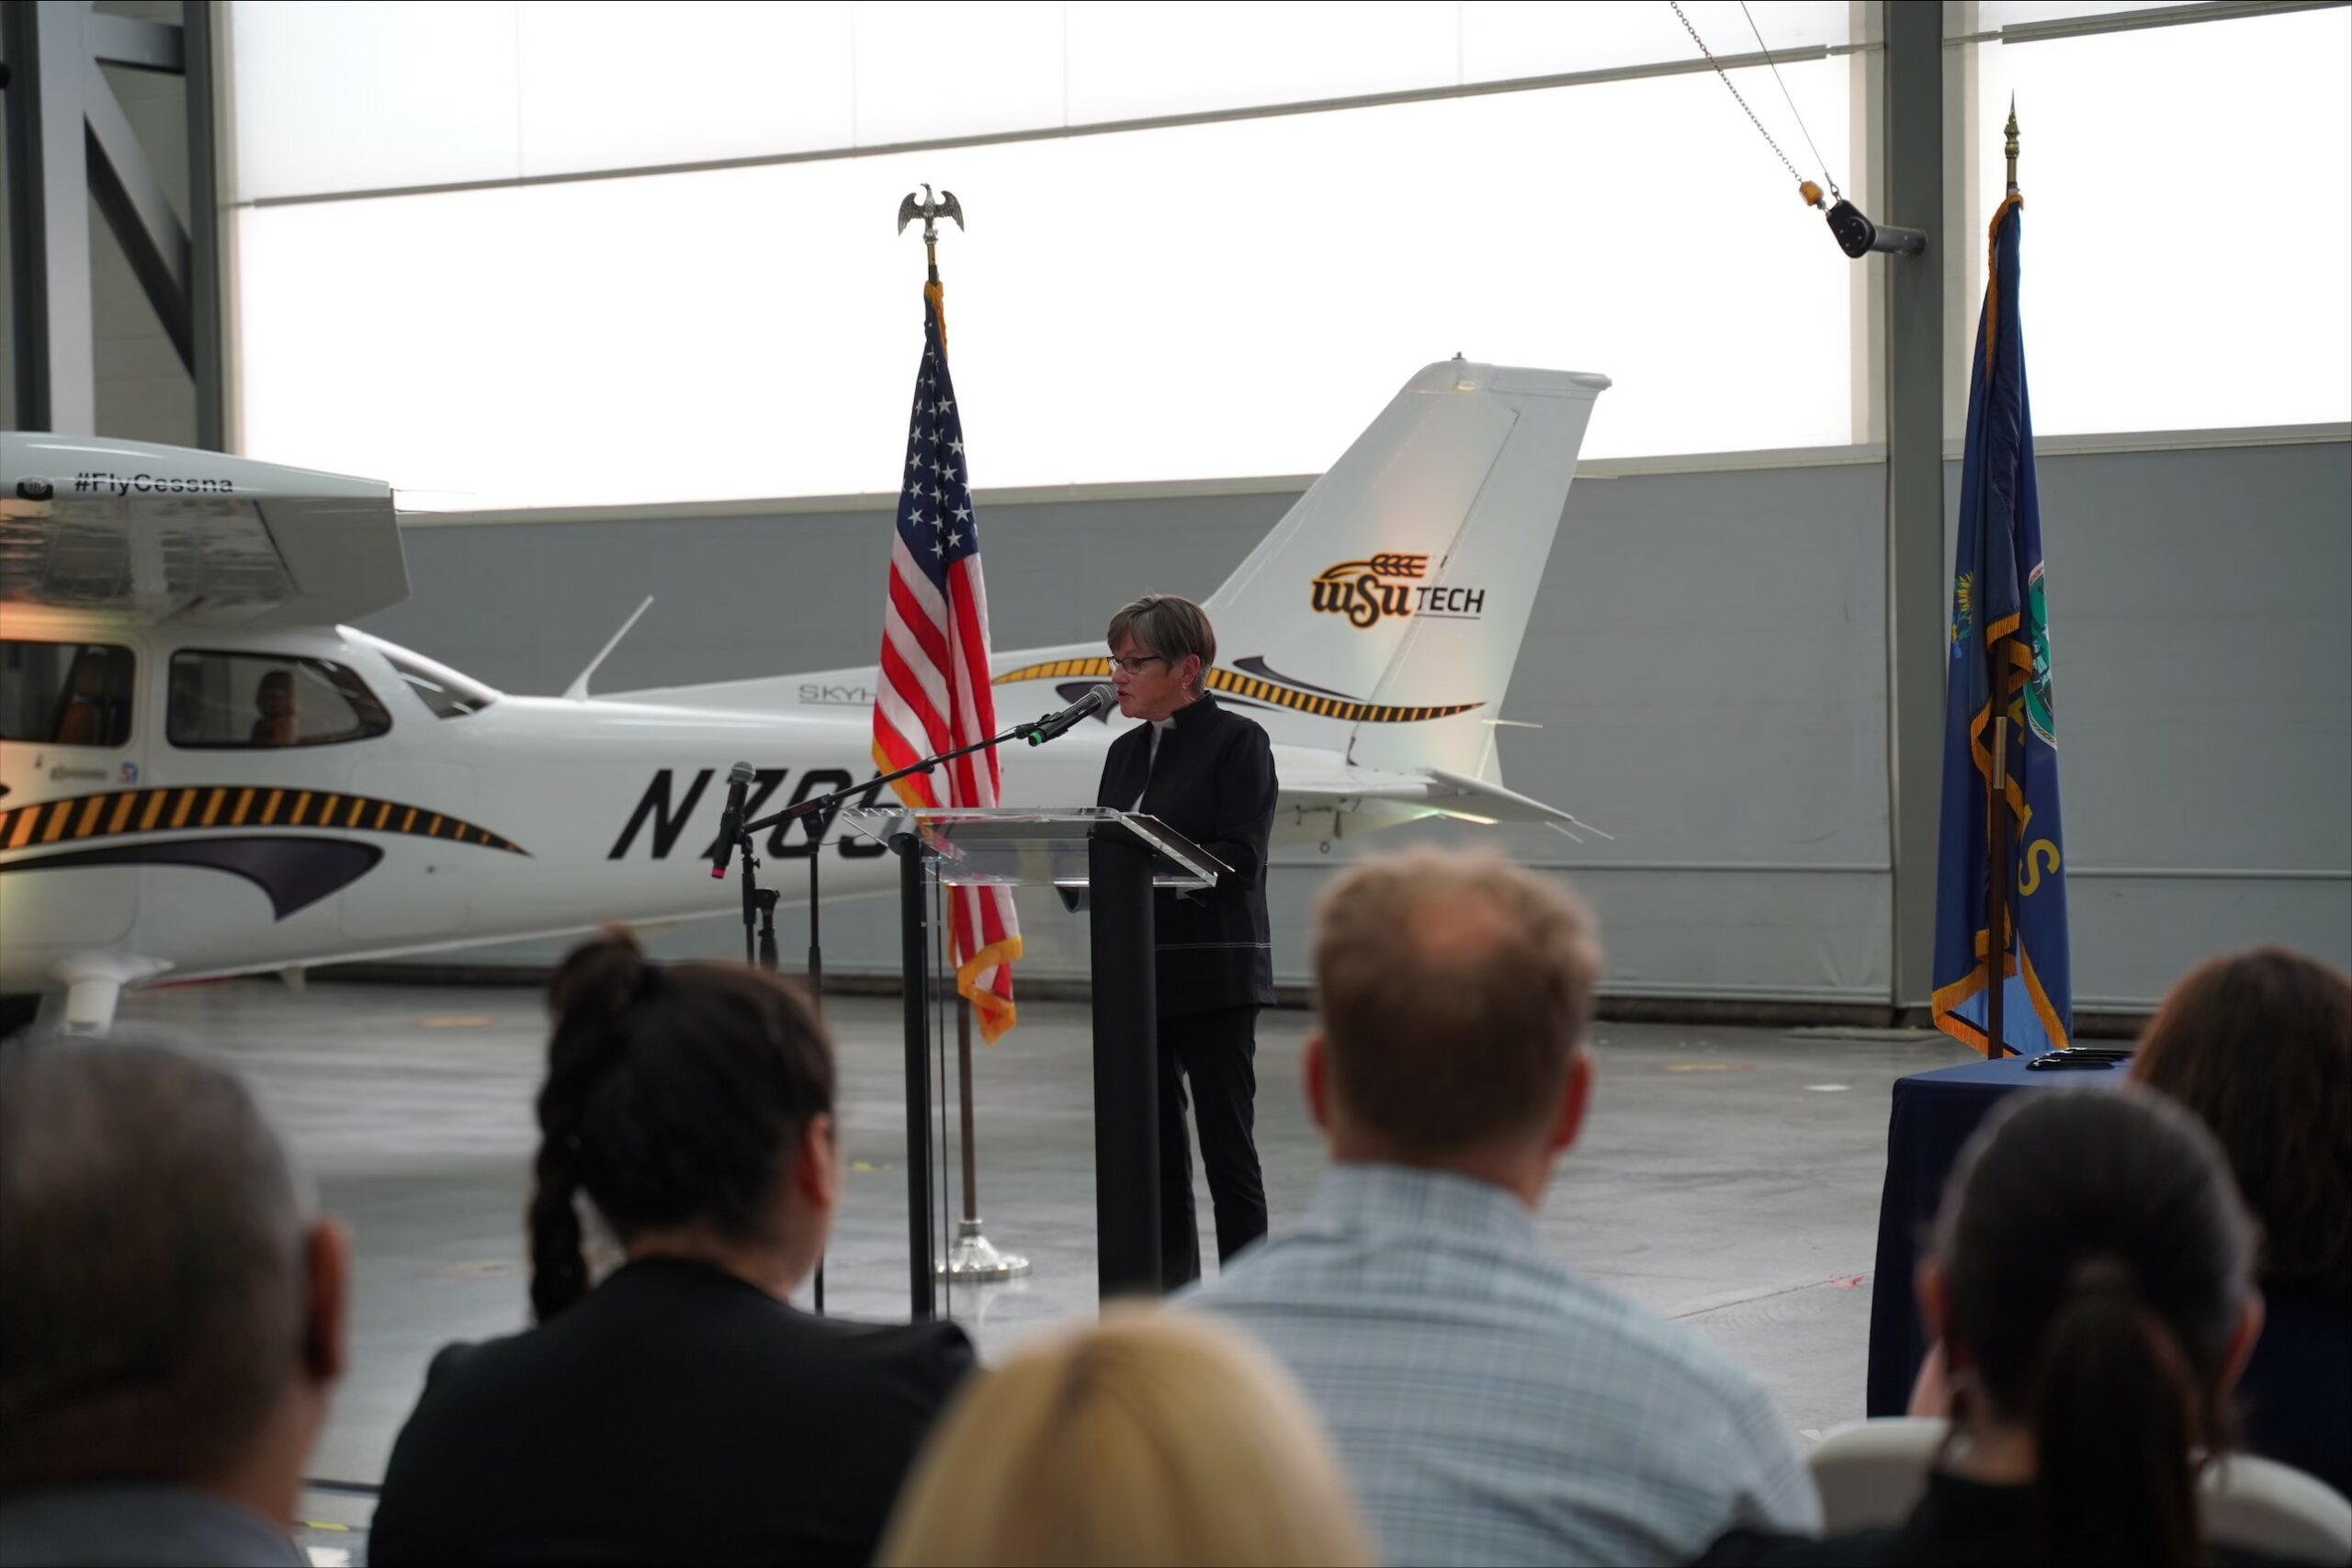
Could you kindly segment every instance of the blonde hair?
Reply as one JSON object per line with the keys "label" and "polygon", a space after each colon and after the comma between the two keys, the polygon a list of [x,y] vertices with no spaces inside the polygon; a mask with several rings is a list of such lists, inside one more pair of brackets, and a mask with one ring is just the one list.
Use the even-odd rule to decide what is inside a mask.
{"label": "blonde hair", "polygon": [[1313,942],[1317,993],[1335,1099],[1355,1121],[1401,1151],[1435,1158],[1538,1135],[1555,1116],[1573,1053],[1583,1043],[1602,961],[1592,915],[1563,882],[1510,864],[1490,852],[1462,853],[1423,848],[1366,860],[1329,882],[1317,905]]}
{"label": "blonde hair", "polygon": [[1263,1350],[1194,1314],[1115,1309],[1098,1323],[1032,1346],[968,1386],[933,1437],[902,1496],[877,1558],[879,1564],[1365,1564],[1374,1561],[1360,1513],[1320,1423],[1294,1382]]}

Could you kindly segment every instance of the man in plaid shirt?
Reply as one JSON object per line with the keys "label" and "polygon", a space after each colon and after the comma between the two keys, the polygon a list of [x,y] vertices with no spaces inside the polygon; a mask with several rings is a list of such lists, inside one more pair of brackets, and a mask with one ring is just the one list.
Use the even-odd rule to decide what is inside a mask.
{"label": "man in plaid shirt", "polygon": [[1400,1564],[1688,1562],[1735,1527],[1807,1535],[1820,1529],[1818,1498],[1788,1432],[1756,1379],[1698,1337],[1595,1286],[1544,1253],[1533,1219],[1555,1162],[1576,1139],[1589,1100],[1593,1066],[1584,1042],[1600,959],[1589,912],[1559,885],[1498,860],[1425,852],[1366,862],[1330,885],[1317,908],[1315,949],[1321,1029],[1306,1043],[1306,1093],[1333,1159],[1304,1223],[1245,1254],[1188,1303],[1238,1323],[1269,1346],[1310,1393],[1332,1431],[1387,1560]]}

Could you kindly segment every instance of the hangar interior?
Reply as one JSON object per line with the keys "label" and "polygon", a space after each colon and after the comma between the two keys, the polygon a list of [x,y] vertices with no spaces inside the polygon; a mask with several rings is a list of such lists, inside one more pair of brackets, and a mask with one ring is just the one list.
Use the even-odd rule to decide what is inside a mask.
{"label": "hangar interior", "polygon": [[[156,312],[156,286],[94,200],[82,235],[46,236],[50,288],[80,265],[90,349],[77,383],[1,312],[0,426],[19,429],[39,364],[47,427],[234,452],[399,486],[412,596],[362,626],[510,693],[559,694],[648,594],[654,604],[597,671],[598,693],[866,666],[874,658],[922,267],[895,204],[923,183],[956,192],[970,220],[939,246],[999,650],[1087,640],[1136,591],[1207,595],[1409,374],[1447,356],[1608,375],[1497,731],[1503,780],[1611,835],[1440,821],[1277,852],[1268,886],[1280,987],[1261,1073],[1276,1224],[1304,1201],[1319,1149],[1290,1088],[1307,1023],[1310,908],[1336,867],[1400,843],[1480,844],[1573,881],[1600,915],[1615,1124],[1544,1234],[1623,1290],[1747,1356],[1807,1437],[1857,1414],[1886,1083],[1967,1055],[1925,1030],[1951,582],[1971,346],[2011,102],[2023,130],[2024,285],[2068,819],[2075,1008],[2125,1033],[2202,957],[2274,942],[2352,968],[2352,8],[2302,5],[1755,4],[1778,80],[1732,5],[1686,6],[1777,144],[1770,150],[1664,5],[1393,4],[1334,29],[1317,6],[1041,5],[98,4],[86,15],[187,27],[203,69],[93,68],[195,249],[192,355]],[[281,994],[271,981],[147,995],[126,1017],[231,1043],[363,1238],[356,1369],[312,1474],[367,1491],[435,1344],[514,1326],[541,980],[565,940],[447,948]],[[1085,926],[1023,894],[1034,1022],[980,1062],[985,1185],[1038,1272],[1013,1292],[950,1303],[993,1356],[1093,1303],[1079,1101]],[[837,1308],[892,1315],[905,1252],[893,1175],[895,906],[829,901],[824,937],[852,1092],[868,1095],[834,1275]],[[1870,214],[1929,232],[1926,255],[1848,259],[1791,197],[1775,149],[1832,170]],[[661,957],[738,955],[731,895],[714,891],[712,919],[648,933]],[[15,5],[7,47],[83,48],[75,6]],[[333,1486],[308,1496],[315,1556],[367,1515]],[[27,228],[12,223],[0,265],[21,287]],[[803,913],[778,918],[786,969],[807,943]],[[1710,1158],[1648,1159],[1704,1129]]]}
{"label": "hangar interior", "polygon": [[[1900,741],[1895,671],[1933,682],[1950,585],[1895,517],[1888,409],[1923,367],[1941,381],[1941,562],[1948,562],[1981,243],[1941,244],[1937,343],[1891,342],[1885,295],[1911,257],[1844,264],[1775,183],[1768,153],[1671,17],[1630,6],[1577,26],[1533,6],[1406,6],[1342,48],[1304,11],[1225,17],[1226,43],[1138,73],[1138,7],[809,7],[764,15],[528,6],[218,9],[217,169],[227,353],[206,396],[175,356],[112,229],[93,208],[88,231],[96,429],[191,445],[209,409],[254,456],[391,479],[402,492],[413,596],[367,626],[510,692],[557,692],[647,594],[656,603],[597,675],[609,691],[866,664],[888,551],[886,487],[921,271],[888,216],[902,186],[959,183],[974,225],[942,246],[1001,649],[1094,637],[1106,607],[1142,588],[1206,594],[1416,366],[1452,355],[1610,374],[1503,716],[1503,777],[1616,836],[1577,845],[1540,828],[1415,828],[1574,875],[1608,922],[1613,994],[1915,1010],[1926,998],[1922,925],[1932,870],[1934,728]],[[1890,144],[1886,19],[1871,5],[1774,6],[1768,35],[1806,127],[1871,211],[1929,198],[1944,232],[1979,235],[2001,175],[1997,122],[2014,95],[2026,127],[2027,292],[2070,795],[2077,1007],[2138,1014],[2199,953],[2261,941],[2352,953],[2352,471],[2343,308],[2341,10],[2279,6],[2148,18],[2149,6],[1944,5],[1923,154]],[[166,195],[185,213],[187,123],[180,78],[102,67]],[[1304,985],[1304,917],[1345,843],[1283,855],[1272,886],[1281,980]],[[842,976],[894,972],[891,912],[842,908],[827,954]],[[646,62],[654,96],[624,124],[592,108],[585,65],[616,51]],[[891,94],[873,62],[913,37],[959,61],[957,92]],[[1082,978],[1069,923],[1031,909],[1027,975]],[[2296,243],[2251,250],[2225,241],[2222,216],[2293,209]],[[558,949],[509,943],[434,960],[544,970]],[[724,920],[665,936],[671,954],[736,952]],[[107,3],[99,13],[177,21],[179,6]],[[1737,10],[1693,18],[1730,49]]]}

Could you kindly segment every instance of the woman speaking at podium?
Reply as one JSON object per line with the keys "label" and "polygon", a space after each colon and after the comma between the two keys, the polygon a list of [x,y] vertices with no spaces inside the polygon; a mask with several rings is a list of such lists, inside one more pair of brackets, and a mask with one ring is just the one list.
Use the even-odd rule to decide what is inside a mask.
{"label": "woman speaking at podium", "polygon": [[1158,1019],[1162,1287],[1171,1291],[1201,1277],[1183,1084],[1188,1082],[1213,1203],[1221,1264],[1267,1232],[1267,1210],[1254,1136],[1254,1028],[1258,1009],[1273,1002],[1265,858],[1279,790],[1271,745],[1261,727],[1218,704],[1205,685],[1216,654],[1214,630],[1202,606],[1174,595],[1152,594],[1126,605],[1111,617],[1107,637],[1121,715],[1146,722],[1115,739],[1106,757],[1096,804],[1156,817],[1231,869],[1211,891],[1154,893],[1155,983]]}

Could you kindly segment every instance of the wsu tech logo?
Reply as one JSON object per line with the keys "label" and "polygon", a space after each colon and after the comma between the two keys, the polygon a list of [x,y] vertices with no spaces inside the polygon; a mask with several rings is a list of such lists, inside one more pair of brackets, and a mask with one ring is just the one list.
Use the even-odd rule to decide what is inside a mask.
{"label": "wsu tech logo", "polygon": [[1356,630],[1369,629],[1385,619],[1419,615],[1472,621],[1482,617],[1486,589],[1426,583],[1429,558],[1426,554],[1383,552],[1367,558],[1334,563],[1312,580],[1310,603],[1315,613],[1342,615]]}

